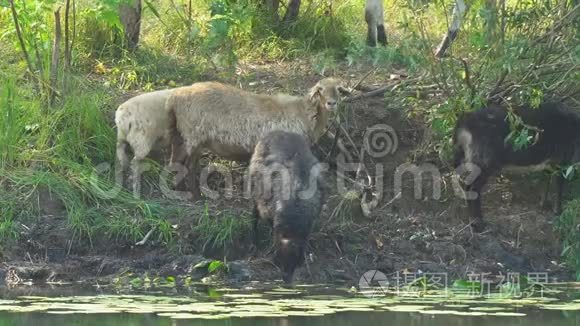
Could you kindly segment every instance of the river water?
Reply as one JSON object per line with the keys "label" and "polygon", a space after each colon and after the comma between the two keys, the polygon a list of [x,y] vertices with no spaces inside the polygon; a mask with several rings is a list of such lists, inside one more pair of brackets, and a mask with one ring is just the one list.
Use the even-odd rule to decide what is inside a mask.
{"label": "river water", "polygon": [[249,287],[241,288],[215,288],[203,287],[189,290],[161,289],[141,291],[111,289],[105,290],[85,287],[67,286],[32,288],[21,287],[12,289],[0,288],[0,325],[56,325],[160,325],[289,326],[341,326],[345,325],[368,326],[374,325],[487,326],[519,325],[528,326],[545,325],[580,326],[580,287],[576,284],[553,291],[526,297],[498,295],[485,298],[455,293],[424,292],[417,295],[371,295],[344,288],[340,289],[332,286],[306,287],[289,290],[276,287],[264,288]]}

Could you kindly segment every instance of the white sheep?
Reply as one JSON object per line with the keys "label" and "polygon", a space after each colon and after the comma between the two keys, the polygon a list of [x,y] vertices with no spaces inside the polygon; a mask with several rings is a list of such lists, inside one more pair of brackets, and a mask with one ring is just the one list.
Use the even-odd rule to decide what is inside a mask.
{"label": "white sheep", "polygon": [[317,83],[306,96],[295,96],[280,94],[272,96],[255,94],[230,86],[215,82],[202,82],[176,89],[168,99],[166,108],[172,120],[172,144],[183,144],[187,159],[180,161],[173,150],[172,163],[185,163],[190,175],[186,177],[192,183],[191,188],[194,198],[200,198],[199,183],[197,179],[199,158],[202,151],[207,149],[223,158],[238,161],[249,161],[255,147],[259,140],[268,132],[278,130],[293,132],[306,136],[310,141],[316,141],[323,133],[327,125],[330,112],[336,109],[342,93],[347,92],[336,79],[326,78]]}
{"label": "white sheep", "polygon": [[383,45],[383,46],[387,44],[387,40],[386,35],[384,24],[383,0],[367,0],[365,7],[365,20],[368,26],[367,35],[367,44],[372,47],[376,47],[377,41]]}
{"label": "white sheep", "polygon": [[133,157],[131,161],[132,175],[132,185],[134,194],[139,196],[140,190],[140,186],[139,178],[142,171],[142,162],[150,153],[154,149],[160,149],[169,147],[169,120],[167,112],[164,108],[167,100],[173,90],[161,90],[139,95],[132,98],[121,104],[117,109],[115,115],[115,121],[117,128],[117,148],[116,152],[118,161],[120,166],[117,172],[122,176],[127,169],[130,160],[129,153],[130,149],[133,153]]}

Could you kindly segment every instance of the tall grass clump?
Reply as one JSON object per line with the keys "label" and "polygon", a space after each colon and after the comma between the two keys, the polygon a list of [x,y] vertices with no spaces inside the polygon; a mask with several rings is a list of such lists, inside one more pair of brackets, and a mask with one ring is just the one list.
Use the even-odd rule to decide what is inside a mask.
{"label": "tall grass clump", "polygon": [[206,203],[205,209],[192,227],[193,234],[196,236],[196,243],[204,252],[207,250],[223,250],[227,252],[228,248],[234,248],[238,245],[252,233],[252,220],[249,216],[243,215],[237,215],[231,211],[213,212]]}
{"label": "tall grass clump", "polygon": [[155,201],[135,198],[116,184],[113,171],[114,164],[115,134],[110,116],[109,99],[102,90],[94,89],[88,93],[88,87],[79,85],[75,93],[65,98],[59,108],[47,110],[33,94],[33,88],[18,86],[12,81],[7,81],[1,86],[0,103],[2,109],[0,143],[0,183],[2,187],[2,219],[0,223],[0,233],[14,237],[19,235],[8,226],[39,217],[43,203],[39,201],[40,192],[48,192],[62,204],[64,211],[59,213],[66,215],[72,232],[79,238],[91,239],[98,234],[106,235],[112,238],[138,240],[149,228],[156,227],[161,241],[170,242],[173,232],[166,219],[175,215],[175,209]]}
{"label": "tall grass clump", "polygon": [[0,108],[1,112],[0,117],[0,168],[5,168],[13,163],[17,154],[16,152],[17,148],[14,146],[20,137],[18,133],[20,129],[18,125],[17,111],[15,110],[16,102],[15,104],[16,98],[15,94],[16,90],[13,79],[7,79],[4,82],[0,90]]}
{"label": "tall grass clump", "polygon": [[555,226],[556,230],[560,233],[562,242],[562,257],[569,267],[575,270],[577,280],[580,281],[580,200],[571,200],[566,206],[561,216],[559,217]]}

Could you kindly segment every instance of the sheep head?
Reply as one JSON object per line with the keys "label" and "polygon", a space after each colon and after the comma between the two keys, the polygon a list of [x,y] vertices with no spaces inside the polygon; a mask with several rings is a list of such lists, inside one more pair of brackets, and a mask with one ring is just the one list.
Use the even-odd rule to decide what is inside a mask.
{"label": "sheep head", "polygon": [[309,97],[311,103],[315,104],[318,109],[324,109],[327,111],[334,112],[337,108],[342,94],[348,93],[348,90],[342,86],[340,80],[333,78],[326,78],[321,80],[310,90]]}
{"label": "sheep head", "polygon": [[295,269],[303,263],[304,257],[304,252],[306,245],[305,239],[299,237],[297,238],[284,237],[280,234],[276,234],[276,238],[277,250],[274,259],[275,264],[281,269],[283,282],[289,287],[292,283]]}

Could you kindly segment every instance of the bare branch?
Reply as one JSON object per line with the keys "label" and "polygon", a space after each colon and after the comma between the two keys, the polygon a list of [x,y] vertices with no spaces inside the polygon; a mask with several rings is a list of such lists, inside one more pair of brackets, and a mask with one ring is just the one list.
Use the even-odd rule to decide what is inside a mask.
{"label": "bare branch", "polygon": [[69,28],[70,4],[70,0],[66,0],[65,6],[64,29],[64,63],[65,69],[69,69],[70,67],[71,60],[71,56]]}
{"label": "bare branch", "polygon": [[401,82],[399,81],[394,82],[396,83],[390,83],[380,87],[374,90],[344,99],[343,101],[346,102],[351,102],[364,98],[372,97],[376,96],[380,96],[387,92],[387,91],[395,86]]}
{"label": "bare branch", "polygon": [[469,67],[467,61],[463,58],[459,58],[463,65],[465,76],[465,82],[470,91],[471,101],[473,101],[474,100],[477,93],[475,88],[473,84],[472,84],[470,72]]}
{"label": "bare branch", "polygon": [[56,95],[52,90],[57,89],[58,76],[60,53],[61,31],[60,11],[60,7],[54,12],[55,26],[55,34],[53,42],[52,53],[52,57],[50,75],[50,85],[51,89],[50,94],[50,105],[53,106]]}
{"label": "bare branch", "polygon": [[11,10],[14,23],[17,35],[21,49],[22,52],[28,67],[30,73],[33,73],[34,70],[23,37],[18,17],[14,3],[14,0],[9,0]]}
{"label": "bare branch", "polygon": [[379,68],[375,68],[370,70],[356,83],[355,84],[351,89],[357,89],[364,80],[378,69]]}

